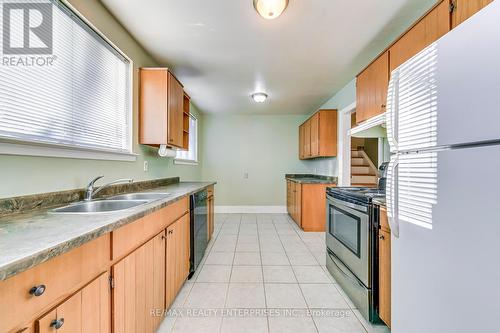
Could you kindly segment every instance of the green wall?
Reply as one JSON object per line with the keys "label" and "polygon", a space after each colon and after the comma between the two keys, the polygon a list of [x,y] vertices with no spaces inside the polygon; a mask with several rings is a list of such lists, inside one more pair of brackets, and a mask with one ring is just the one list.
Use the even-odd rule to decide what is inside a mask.
{"label": "green wall", "polygon": [[[284,177],[286,173],[306,173],[310,171],[306,162],[298,160],[298,126],[306,119],[306,115],[204,115],[203,124],[203,151],[202,156],[203,164],[202,179],[207,180],[216,180],[216,206],[285,206],[286,194]],[[248,172],[248,179],[243,177]]]}
{"label": "green wall", "polygon": [[[160,66],[132,37],[115,19],[98,0],[70,0],[70,3],[104,34],[133,61],[134,66],[133,87],[134,145],[133,151],[139,155],[135,162],[126,162],[57,158],[0,155],[0,198],[21,195],[78,188],[86,185],[90,179],[100,174],[105,175],[104,181],[125,177],[131,177],[137,180],[142,180],[166,177],[180,176],[182,180],[201,180],[201,162],[198,166],[182,165],[173,165],[173,158],[159,158],[156,153],[156,149],[141,146],[137,144],[138,131],[137,127],[138,119],[138,68],[148,66]],[[192,111],[199,119],[199,131],[202,131],[202,118],[197,110],[192,105]],[[143,163],[146,159],[149,163],[149,172],[143,172]],[[203,153],[199,147],[199,156]]]}

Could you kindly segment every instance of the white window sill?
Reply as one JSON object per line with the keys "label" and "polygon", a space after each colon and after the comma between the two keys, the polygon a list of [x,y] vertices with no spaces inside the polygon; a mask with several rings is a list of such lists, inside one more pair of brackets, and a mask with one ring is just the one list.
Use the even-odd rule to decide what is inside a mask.
{"label": "white window sill", "polygon": [[15,155],[28,156],[51,157],[99,160],[124,161],[136,161],[137,155],[138,154],[122,152],[117,152],[95,149],[82,148],[70,146],[45,144],[41,143],[24,143],[0,141],[0,155]]}
{"label": "white window sill", "polygon": [[198,165],[198,161],[190,160],[188,160],[174,159],[174,164],[183,165],[191,165],[196,166]]}

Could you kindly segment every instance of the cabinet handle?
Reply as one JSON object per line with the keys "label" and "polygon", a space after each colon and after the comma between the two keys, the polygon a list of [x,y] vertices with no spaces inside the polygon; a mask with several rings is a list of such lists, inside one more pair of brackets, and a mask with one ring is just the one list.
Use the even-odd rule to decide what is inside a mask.
{"label": "cabinet handle", "polygon": [[385,238],[384,235],[379,235],[379,239],[382,240],[386,239]]}
{"label": "cabinet handle", "polygon": [[61,328],[64,324],[64,318],[60,318],[62,319],[57,319],[52,321],[50,325],[50,327],[52,327],[56,329],[56,330]]}
{"label": "cabinet handle", "polygon": [[166,240],[166,236],[164,235],[162,235],[161,238],[162,240]]}
{"label": "cabinet handle", "polygon": [[29,291],[29,295],[30,294],[37,297],[43,295],[46,289],[46,286],[42,284],[37,286],[32,287]]}
{"label": "cabinet handle", "polygon": [[382,108],[386,108],[386,104],[382,104],[381,107]]}

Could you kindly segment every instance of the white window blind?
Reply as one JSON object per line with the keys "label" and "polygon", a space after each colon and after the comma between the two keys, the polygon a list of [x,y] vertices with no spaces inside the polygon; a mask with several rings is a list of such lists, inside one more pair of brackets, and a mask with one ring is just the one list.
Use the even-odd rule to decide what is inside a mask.
{"label": "white window blind", "polygon": [[[57,1],[52,1],[53,35],[52,65],[36,66],[0,66],[0,139],[46,144],[58,146],[82,148],[122,153],[131,153],[131,138],[130,63],[126,58],[66,6]],[[11,39],[23,38],[21,29],[11,30]],[[12,15],[11,21],[15,25],[15,19],[22,19],[22,15]]]}
{"label": "white window blind", "polygon": [[176,160],[186,161],[191,162],[198,162],[197,155],[197,120],[194,116],[190,114],[189,123],[189,149],[186,151],[176,151]]}
{"label": "white window blind", "polygon": [[397,142],[398,158],[397,169],[393,161],[388,174],[388,212],[390,217],[402,222],[410,223],[432,229],[433,215],[433,207],[437,202],[437,176],[438,154],[431,149],[437,146],[437,114],[438,110],[437,99],[438,82],[436,81],[437,61],[437,49],[436,44],[432,44],[394,71],[392,75],[389,97],[390,112],[388,136],[395,136]]}

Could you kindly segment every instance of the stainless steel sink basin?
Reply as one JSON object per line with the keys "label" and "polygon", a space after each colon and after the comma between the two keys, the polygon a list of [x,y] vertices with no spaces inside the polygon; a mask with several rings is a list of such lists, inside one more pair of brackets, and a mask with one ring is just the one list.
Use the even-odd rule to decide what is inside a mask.
{"label": "stainless steel sink basin", "polygon": [[132,208],[150,202],[147,200],[101,200],[98,201],[81,202],[59,208],[54,209],[50,212],[55,213],[62,213],[73,214],[77,213],[82,214],[101,213],[120,211]]}
{"label": "stainless steel sink basin", "polygon": [[168,193],[129,193],[127,194],[123,194],[111,197],[106,199],[107,200],[143,200],[152,201],[162,199],[172,194]]}

